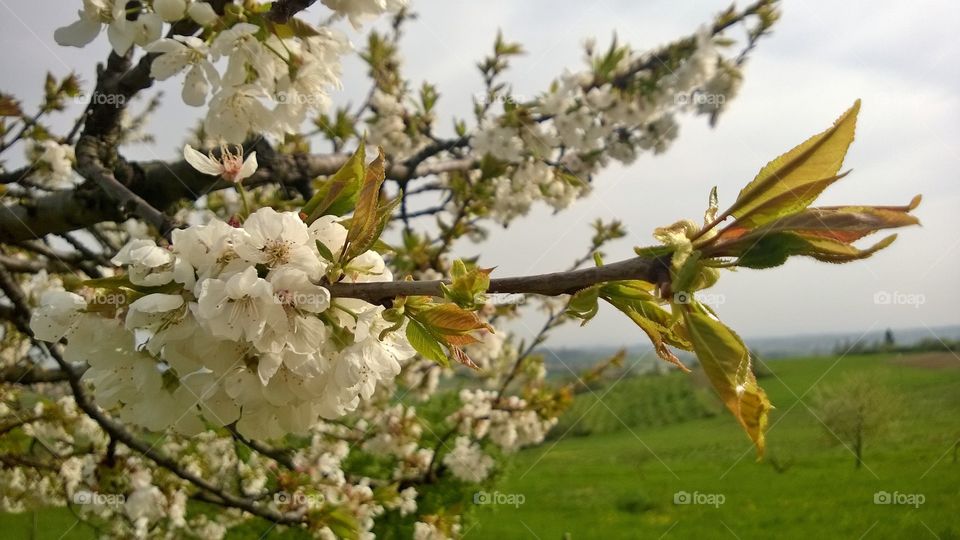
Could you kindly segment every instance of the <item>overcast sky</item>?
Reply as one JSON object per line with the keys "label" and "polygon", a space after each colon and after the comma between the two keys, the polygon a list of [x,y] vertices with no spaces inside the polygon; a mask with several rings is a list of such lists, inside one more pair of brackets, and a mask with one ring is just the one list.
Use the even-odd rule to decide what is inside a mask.
{"label": "overcast sky", "polygon": [[[497,267],[496,275],[503,276],[561,270],[587,247],[592,219],[620,217],[631,235],[609,247],[607,260],[629,257],[632,246],[652,244],[651,229],[685,217],[701,219],[710,186],[718,185],[721,206],[731,203],[739,189],[770,159],[825,128],[858,97],[863,99],[856,139],[844,165],[855,172],[823,194],[819,204],[905,204],[918,192],[925,198],[917,212],[924,225],[901,231],[897,243],[868,260],[837,266],[796,259],[775,270],[726,272],[715,289],[719,315],[744,336],[826,332],[859,332],[890,327],[933,327],[960,323],[960,94],[960,42],[955,36],[960,24],[960,6],[951,0],[910,2],[785,0],[781,22],[750,58],[742,91],[713,130],[700,118],[681,118],[681,136],[664,156],[644,156],[630,167],[610,167],[595,178],[594,193],[558,215],[539,209],[507,231],[494,231],[486,245],[456,244],[455,255],[482,255],[481,264]],[[699,2],[604,0],[585,2],[546,0],[511,1],[415,0],[412,5],[421,17],[410,25],[404,42],[405,74],[417,85],[422,79],[435,83],[442,94],[438,117],[469,117],[470,97],[482,88],[475,62],[489,51],[498,27],[508,39],[521,42],[529,53],[515,61],[507,77],[518,94],[534,95],[566,67],[581,68],[581,41],[593,35],[603,45],[613,33],[638,48],[650,48],[691,32],[729,4],[729,0]],[[52,41],[53,29],[73,21],[79,0],[0,0],[1,90],[14,93],[32,105],[46,70],[61,75],[72,69],[93,82],[95,65],[109,50],[104,35],[85,49],[61,48]],[[171,98],[149,127],[157,134],[157,145],[131,148],[125,154],[138,159],[172,158],[198,113],[179,102],[179,80],[158,85]],[[637,344],[641,332],[609,308],[585,328],[558,333],[552,344]],[[358,102],[368,89],[359,62],[348,63],[339,102]],[[895,305],[907,295],[923,295],[921,305]],[[537,326],[534,317],[515,328],[522,334]],[[326,10],[315,6],[306,17],[316,23]],[[892,304],[876,304],[877,294],[894,295]],[[348,31],[356,43],[363,35]]]}

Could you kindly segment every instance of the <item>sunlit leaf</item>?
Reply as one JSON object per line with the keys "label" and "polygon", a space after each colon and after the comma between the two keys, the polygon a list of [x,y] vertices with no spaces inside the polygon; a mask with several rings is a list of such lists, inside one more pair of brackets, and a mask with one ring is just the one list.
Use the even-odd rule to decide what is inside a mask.
{"label": "sunlit leaf", "polygon": [[441,288],[445,297],[461,307],[467,309],[476,309],[485,301],[484,294],[489,286],[492,269],[485,269],[472,265],[468,268],[464,260],[456,259],[453,264],[451,270],[451,284],[441,284]]}
{"label": "sunlit leaf", "polygon": [[757,226],[806,207],[829,185],[841,177],[838,173],[848,149],[854,138],[856,119],[861,105],[858,99],[854,105],[839,118],[831,128],[813,137],[767,164],[758,174],[740,193],[734,204],[725,213],[736,217],[743,227]]}
{"label": "sunlit leaf", "polygon": [[735,333],[723,324],[706,314],[695,311],[697,306],[690,306],[684,313],[684,319],[689,332],[696,355],[706,375],[724,403],[743,427],[757,448],[758,454],[761,458],[765,450],[764,434],[767,424],[769,411],[772,407],[764,391],[758,386],[751,368],[750,354],[743,342]]}
{"label": "sunlit leaf", "polygon": [[350,223],[346,241],[349,245],[347,260],[363,253],[376,240],[380,222],[378,212],[380,196],[380,190],[385,178],[385,156],[382,148],[378,148],[378,156],[366,169],[362,186],[358,195],[356,207]]}
{"label": "sunlit leaf", "polygon": [[444,366],[448,366],[448,360],[445,352],[438,339],[433,335],[421,324],[415,320],[408,320],[406,331],[406,337],[413,348],[423,357],[434,361]]}
{"label": "sunlit leaf", "polygon": [[365,176],[365,143],[361,141],[356,151],[339,170],[319,185],[314,195],[303,207],[301,211],[307,216],[306,221],[308,225],[323,215],[334,215],[341,216],[354,209],[359,191]]}
{"label": "sunlit leaf", "polygon": [[482,322],[474,312],[465,310],[454,304],[438,304],[416,314],[416,318],[428,326],[436,332],[443,334],[457,334],[482,329],[493,331],[489,324]]}

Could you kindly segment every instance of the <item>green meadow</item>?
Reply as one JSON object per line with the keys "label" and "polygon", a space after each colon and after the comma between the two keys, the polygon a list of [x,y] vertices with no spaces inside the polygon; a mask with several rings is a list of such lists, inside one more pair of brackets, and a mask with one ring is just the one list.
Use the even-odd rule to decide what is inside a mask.
{"label": "green meadow", "polygon": [[[704,413],[705,400],[697,376],[665,375],[659,385],[650,377],[629,379],[583,394],[559,427],[567,431],[541,447],[519,452],[493,488],[501,494],[523,495],[523,505],[494,504],[477,506],[468,538],[817,538],[960,538],[960,470],[955,449],[960,432],[960,359],[945,353],[897,357],[885,355],[770,361],[761,382],[776,407],[771,416],[766,459],[759,463],[750,443],[730,415]],[[838,383],[856,371],[883,387],[898,406],[885,433],[865,440],[864,465],[857,470],[851,447],[836,444],[818,419],[814,404],[817,388]],[[676,388],[681,378],[694,388],[684,396]],[[896,501],[903,504],[875,504],[875,499]]]}
{"label": "green meadow", "polygon": [[[762,462],[732,417],[721,409],[702,377],[677,373],[625,377],[582,392],[543,445],[516,453],[492,482],[476,487],[478,501],[493,501],[501,504],[468,504],[465,538],[603,539],[632,538],[941,538],[960,538],[960,469],[956,448],[960,430],[960,360],[949,353],[926,353],[912,356],[878,355],[792,359],[767,362],[760,381],[775,405],[767,437],[768,453]],[[856,468],[852,449],[833,440],[816,415],[815,400],[818,389],[839,384],[855,372],[883,388],[895,405],[884,432],[865,439],[863,467]],[[93,538],[92,532],[76,522],[66,509],[0,517],[3,538]],[[229,534],[233,538],[302,538],[306,536],[253,522]]]}

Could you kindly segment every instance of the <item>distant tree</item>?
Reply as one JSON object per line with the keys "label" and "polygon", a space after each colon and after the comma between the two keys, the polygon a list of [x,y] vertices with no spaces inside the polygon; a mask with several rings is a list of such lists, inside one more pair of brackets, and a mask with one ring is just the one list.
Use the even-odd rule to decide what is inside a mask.
{"label": "distant tree", "polygon": [[888,328],[885,332],[884,337],[884,344],[885,348],[891,349],[896,346],[896,342],[892,330]]}
{"label": "distant tree", "polygon": [[816,395],[814,410],[830,438],[848,448],[855,456],[855,467],[859,469],[863,463],[863,452],[867,439],[872,440],[890,428],[898,409],[896,396],[892,395],[881,385],[871,379],[858,374],[846,378],[834,385],[826,387]]}

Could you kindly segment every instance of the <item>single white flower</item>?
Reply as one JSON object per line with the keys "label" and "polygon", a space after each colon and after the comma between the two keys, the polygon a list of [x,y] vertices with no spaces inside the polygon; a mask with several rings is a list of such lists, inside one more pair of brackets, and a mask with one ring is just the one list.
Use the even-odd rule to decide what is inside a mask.
{"label": "single white flower", "polygon": [[[159,15],[152,13],[141,13],[135,20],[129,21],[123,16],[119,19],[113,19],[108,28],[108,38],[116,53],[120,55],[125,55],[134,44],[145,46],[161,38],[163,22]],[[117,0],[117,4],[126,5],[122,0]]]}
{"label": "single white flower", "polygon": [[276,300],[271,284],[258,276],[255,268],[250,266],[243,271],[235,274],[226,280],[208,279],[199,284],[199,293],[195,311],[195,315],[202,324],[206,325],[214,336],[235,341],[242,339],[252,342],[260,338],[268,324],[274,326],[285,323],[286,316],[282,307]]}
{"label": "single white flower", "polygon": [[279,68],[277,64],[280,60],[273,52],[266,51],[257,38],[260,28],[256,25],[248,23],[239,23],[219,33],[212,43],[210,49],[215,59],[225,56],[228,57],[228,65],[223,77],[224,86],[239,86],[248,80],[249,70],[253,70],[257,75],[257,84],[266,89],[271,89],[276,73]]}
{"label": "single white flower", "polygon": [[353,27],[358,29],[364,22],[384,13],[388,12],[395,13],[404,7],[408,4],[408,0],[322,0],[322,3],[329,8],[348,18]]}
{"label": "single white flower", "polygon": [[75,327],[87,305],[83,297],[73,293],[62,290],[48,290],[41,295],[40,307],[33,312],[30,323],[31,329],[37,339],[50,342],[57,342]]}
{"label": "single white flower", "polygon": [[208,49],[203,40],[193,36],[176,36],[172,38],[162,39],[148,46],[147,51],[155,53],[162,53],[151,63],[151,76],[158,80],[164,80],[190,67],[185,79],[182,93],[182,97],[185,103],[192,106],[202,106],[211,87],[215,88],[219,86],[220,78],[214,66],[208,59]]}
{"label": "single white flower", "polygon": [[295,212],[277,212],[269,207],[262,207],[252,214],[244,221],[243,228],[244,235],[242,240],[234,247],[240,257],[255,264],[264,264],[272,268],[288,265],[304,271],[311,277],[318,277],[326,269],[314,252],[315,246],[311,246],[311,239],[307,226]]}
{"label": "single white flower", "polygon": [[125,321],[125,326],[128,330],[139,329],[146,329],[155,330],[174,322],[182,310],[177,309],[184,306],[183,297],[177,294],[163,294],[157,293],[143,296],[130,304]]}
{"label": "single white flower", "polygon": [[213,219],[208,224],[192,226],[185,229],[175,229],[172,233],[172,241],[173,251],[179,259],[196,269],[197,277],[202,280],[211,277],[216,277],[224,273],[228,275],[243,269],[246,265],[237,255],[233,248],[239,230],[217,219]]}
{"label": "single white flower", "polygon": [[[303,355],[316,353],[327,336],[327,327],[316,315],[330,307],[330,295],[328,290],[312,283],[306,273],[301,270],[289,267],[284,267],[271,273],[269,278],[278,302],[282,305],[286,315],[285,324],[273,326],[266,329],[263,336],[257,343],[257,347],[261,352],[280,353],[285,347],[297,354]],[[302,359],[293,359],[302,363]]]}
{"label": "single white flower", "polygon": [[266,96],[264,89],[256,84],[246,84],[238,86],[229,85],[225,74],[221,90],[214,95],[209,104],[209,109],[204,121],[204,127],[208,136],[214,139],[221,139],[233,144],[241,144],[250,132],[272,132],[277,131],[271,113],[260,100]]}
{"label": "single white flower", "polygon": [[147,239],[133,239],[124,246],[110,261],[115,264],[127,266],[129,278],[132,284],[147,286],[157,286],[167,284],[174,278],[175,262],[175,256],[168,250],[157,246],[154,241]]}
{"label": "single white flower", "polygon": [[[79,19],[71,24],[57,29],[54,33],[55,41],[62,46],[82,47],[93,41],[102,29],[102,24],[107,24],[112,27],[115,22],[119,25],[125,23],[124,1],[110,0],[83,0],[83,10],[78,11]],[[129,47],[129,43],[123,51],[117,50],[120,42],[114,43],[114,37],[111,33],[110,41],[118,54],[124,54]]]}
{"label": "single white flower", "polygon": [[231,183],[238,184],[255,173],[258,167],[256,152],[252,152],[245,160],[243,157],[243,148],[237,145],[232,152],[228,145],[221,145],[221,155],[219,159],[214,157],[212,152],[206,156],[187,144],[183,150],[184,159],[199,172],[213,176],[219,176]]}

